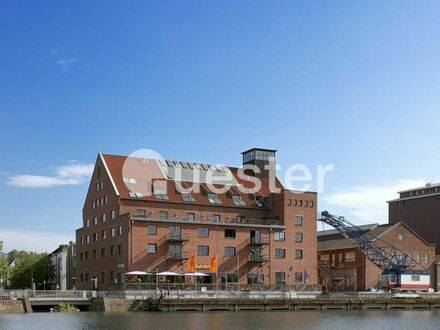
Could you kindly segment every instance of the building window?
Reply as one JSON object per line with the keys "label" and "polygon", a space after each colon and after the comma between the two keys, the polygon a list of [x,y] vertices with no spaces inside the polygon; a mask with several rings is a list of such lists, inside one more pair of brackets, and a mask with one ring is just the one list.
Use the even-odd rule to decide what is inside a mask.
{"label": "building window", "polygon": [[416,262],[419,263],[420,263],[420,253],[417,253],[416,256]]}
{"label": "building window", "polygon": [[85,254],[85,259],[88,260],[89,258],[89,251],[86,251]]}
{"label": "building window", "polygon": [[301,233],[295,233],[295,242],[302,242],[303,240],[303,234]]}
{"label": "building window", "polygon": [[80,238],[81,245],[84,245],[84,238],[82,235]]}
{"label": "building window", "polygon": [[110,249],[110,254],[111,256],[115,256],[116,254],[116,250],[115,246],[111,246]]}
{"label": "building window", "polygon": [[322,254],[319,256],[319,260],[325,262],[329,262],[330,260],[330,255],[328,254]]}
{"label": "building window", "polygon": [[303,273],[301,272],[295,272],[295,281],[298,282],[302,282],[303,278]]}
{"label": "building window", "polygon": [[157,233],[157,229],[156,225],[148,225],[147,228],[147,234],[150,235],[156,235]]}
{"label": "building window", "polygon": [[104,197],[104,203],[107,204],[108,202],[108,198],[106,194]]}
{"label": "building window", "polygon": [[232,229],[225,229],[225,238],[235,238],[236,236],[236,230]]}
{"label": "building window", "polygon": [[139,208],[136,212],[136,216],[142,217],[146,217],[146,210],[140,209]]}
{"label": "building window", "polygon": [[275,283],[278,284],[284,284],[285,282],[285,272],[275,272]]}
{"label": "building window", "polygon": [[122,234],[122,226],[119,226],[118,229],[118,235],[121,236]]}
{"label": "building window", "polygon": [[275,257],[278,258],[285,258],[285,249],[275,249]]}
{"label": "building window", "polygon": [[104,189],[104,183],[102,180],[100,183],[100,190]]}
{"label": "building window", "polygon": [[355,262],[355,252],[346,252],[344,258],[346,263],[347,262]]}
{"label": "building window", "polygon": [[97,240],[97,233],[93,233],[93,236],[92,237],[94,242],[98,241]]}
{"label": "building window", "polygon": [[111,228],[111,237],[115,237],[116,235],[116,228]]}
{"label": "building window", "polygon": [[111,212],[111,218],[112,220],[116,218],[116,212],[117,211],[113,210]]}
{"label": "building window", "polygon": [[411,275],[411,281],[414,282],[419,282],[420,280],[420,275]]}
{"label": "building window", "polygon": [[121,255],[122,251],[122,244],[118,244],[117,249],[117,254],[120,255]]}
{"label": "building window", "polygon": [[303,250],[301,249],[296,249],[295,252],[295,259],[302,259],[303,257]]}
{"label": "building window", "polygon": [[129,194],[130,197],[133,198],[142,198],[143,196],[143,194],[139,192],[134,192],[130,191]]}
{"label": "building window", "polygon": [[81,252],[80,255],[80,261],[83,261],[83,252]]}
{"label": "building window", "polygon": [[296,226],[300,226],[303,225],[303,216],[299,215],[295,216],[295,224]]}
{"label": "building window", "polygon": [[86,221],[86,227],[90,227],[90,221],[88,218]]}
{"label": "building window", "polygon": [[104,205],[104,197],[101,197],[101,203],[100,201],[101,205]]}
{"label": "building window", "polygon": [[129,184],[136,184],[136,180],[134,178],[124,177],[123,180],[124,183]]}
{"label": "building window", "polygon": [[99,207],[100,205],[100,199],[97,199],[96,202],[96,207]]}
{"label": "building window", "polygon": [[101,248],[101,257],[105,257],[106,255],[106,248]]}
{"label": "building window", "polygon": [[195,219],[195,214],[193,213],[187,213],[187,221],[194,221]]}
{"label": "building window", "polygon": [[197,255],[200,256],[208,256],[209,254],[209,246],[199,245],[197,248]]}
{"label": "building window", "polygon": [[401,233],[399,233],[398,238],[401,242],[402,241],[404,240],[404,235]]}
{"label": "building window", "polygon": [[93,225],[97,225],[97,217],[95,217],[97,216],[93,217]]}
{"label": "building window", "polygon": [[288,199],[288,206],[291,206],[292,204],[292,199]]}
{"label": "building window", "polygon": [[245,203],[240,195],[234,195],[233,194],[232,199],[235,205],[240,206],[246,206],[246,203]]}
{"label": "building window", "polygon": [[425,255],[425,263],[428,264],[429,262],[429,255],[427,252]]}
{"label": "building window", "polygon": [[204,228],[197,228],[197,236],[200,237],[208,237],[209,235],[209,230],[210,229],[202,227]]}
{"label": "building window", "polygon": [[148,244],[147,250],[148,254],[156,254],[157,252],[156,248],[156,244]]}
{"label": "building window", "polygon": [[94,260],[95,259],[96,259],[97,254],[95,249],[94,251],[93,249],[92,255]]}
{"label": "building window", "polygon": [[278,241],[284,241],[285,239],[285,232],[275,232],[274,237],[275,240]]}
{"label": "building window", "polygon": [[309,201],[309,207],[312,208],[313,208],[314,204],[314,201]]}
{"label": "building window", "polygon": [[220,274],[221,278],[221,283],[223,284],[227,282],[228,283],[238,283],[238,274],[230,273],[222,273],[224,274]]}
{"label": "building window", "polygon": [[161,200],[167,200],[169,199],[167,195],[166,188],[160,181],[157,181],[153,182],[153,193],[156,199]]}
{"label": "building window", "polygon": [[212,204],[222,204],[220,200],[217,196],[217,195],[211,192],[209,192],[207,193],[208,201]]}
{"label": "building window", "polygon": [[92,202],[92,207],[93,209],[96,208],[95,201],[94,199]]}
{"label": "building window", "polygon": [[194,202],[196,201],[194,197],[189,193],[182,193],[181,196],[182,200],[186,202]]}
{"label": "building window", "polygon": [[212,221],[216,222],[220,222],[221,220],[221,216],[217,214],[214,214],[212,217]]}
{"label": "building window", "polygon": [[249,285],[255,284],[264,283],[264,274],[256,273],[258,274],[248,274],[247,277],[247,284],[251,284]]}
{"label": "building window", "polygon": [[227,245],[224,249],[224,255],[228,257],[233,256],[237,255],[236,254],[236,248],[234,247],[227,247]]}
{"label": "building window", "polygon": [[86,237],[86,242],[87,244],[90,243],[90,237],[88,234]]}
{"label": "building window", "polygon": [[162,220],[167,220],[168,218],[168,212],[166,211],[159,211],[159,219]]}
{"label": "building window", "polygon": [[102,222],[105,223],[106,221],[106,213],[103,213],[102,216]]}

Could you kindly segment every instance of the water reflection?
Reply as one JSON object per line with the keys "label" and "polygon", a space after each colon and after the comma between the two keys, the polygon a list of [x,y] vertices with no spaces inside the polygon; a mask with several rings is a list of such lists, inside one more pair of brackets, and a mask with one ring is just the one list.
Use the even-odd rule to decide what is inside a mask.
{"label": "water reflection", "polygon": [[440,321],[440,311],[327,311],[323,312],[315,311],[294,312],[290,311],[243,311],[241,312],[175,312],[171,313],[163,312],[88,313],[45,313],[23,314],[0,314],[0,329],[24,329],[28,330],[35,329],[60,329],[64,330],[75,329],[189,329],[210,329],[215,330],[236,329],[240,330],[249,329],[255,330],[270,329],[282,330],[289,329],[329,329],[333,330],[342,329],[436,329]]}

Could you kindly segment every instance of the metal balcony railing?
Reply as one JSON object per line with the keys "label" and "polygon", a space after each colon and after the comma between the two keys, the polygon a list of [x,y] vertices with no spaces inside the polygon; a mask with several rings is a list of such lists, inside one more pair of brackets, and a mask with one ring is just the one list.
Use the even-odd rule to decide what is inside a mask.
{"label": "metal balcony railing", "polygon": [[189,255],[188,253],[182,252],[169,252],[168,255],[168,259],[177,260],[184,260],[188,259]]}
{"label": "metal balcony railing", "polygon": [[249,262],[265,262],[269,261],[269,257],[265,255],[250,255],[249,258]]}
{"label": "metal balcony railing", "polygon": [[167,239],[167,241],[172,242],[181,242],[188,241],[189,239],[189,235],[187,234],[168,234]]}
{"label": "metal balcony railing", "polygon": [[265,238],[259,237],[252,237],[254,238],[250,238],[250,245],[268,245],[269,243],[269,238],[263,237]]}

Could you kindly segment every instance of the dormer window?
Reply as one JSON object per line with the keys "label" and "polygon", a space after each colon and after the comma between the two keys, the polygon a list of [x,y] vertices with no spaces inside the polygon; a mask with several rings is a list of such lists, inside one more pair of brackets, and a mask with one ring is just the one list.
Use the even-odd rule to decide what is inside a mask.
{"label": "dormer window", "polygon": [[217,196],[217,195],[211,192],[209,192],[207,193],[208,201],[212,204],[222,204],[222,203],[218,197]]}
{"label": "dormer window", "polygon": [[143,196],[143,194],[139,192],[129,192],[129,196],[133,198],[142,198]]}
{"label": "dormer window", "polygon": [[234,195],[233,194],[232,199],[235,205],[240,206],[246,206],[246,203],[245,203],[240,195]]}
{"label": "dormer window", "polygon": [[136,180],[133,178],[128,177],[124,177],[123,180],[124,183],[129,184],[136,184]]}
{"label": "dormer window", "polygon": [[159,182],[154,182],[153,185],[153,193],[156,199],[161,200],[169,200],[169,199],[166,193],[166,188]]}
{"label": "dormer window", "polygon": [[196,201],[194,197],[189,193],[182,193],[181,196],[183,201],[188,202],[194,202]]}
{"label": "dormer window", "polygon": [[264,202],[264,198],[261,196],[256,196],[256,203],[258,207],[262,208],[266,207]]}

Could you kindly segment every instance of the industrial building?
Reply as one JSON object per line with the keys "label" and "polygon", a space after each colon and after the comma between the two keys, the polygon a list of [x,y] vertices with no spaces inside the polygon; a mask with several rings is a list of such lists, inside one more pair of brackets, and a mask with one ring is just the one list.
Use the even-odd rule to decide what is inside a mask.
{"label": "industrial building", "polygon": [[317,194],[313,192],[302,192],[285,189],[275,175],[276,150],[253,148],[242,153],[243,166],[239,168],[220,165],[146,158],[139,156],[126,156],[103,154],[98,155],[83,209],[83,220],[76,232],[76,289],[96,288],[103,289],[124,281],[124,274],[131,271],[143,271],[153,273],[167,271],[181,273],[193,271],[205,273],[204,282],[213,284],[225,281],[231,283],[276,285],[317,284],[317,247],[316,228]]}
{"label": "industrial building", "polygon": [[[334,291],[364,291],[371,287],[380,288],[381,284],[381,269],[367,257],[365,253],[352,240],[346,239],[340,231],[333,229],[318,232],[318,269],[319,283]],[[394,224],[372,224],[356,227],[362,231],[360,238],[380,248],[391,245],[397,255],[405,253],[413,260],[415,265],[414,270],[428,270],[431,275],[429,287],[435,289],[435,245],[427,242],[405,223],[399,222]],[[420,275],[414,274],[414,280],[420,279]]]}

